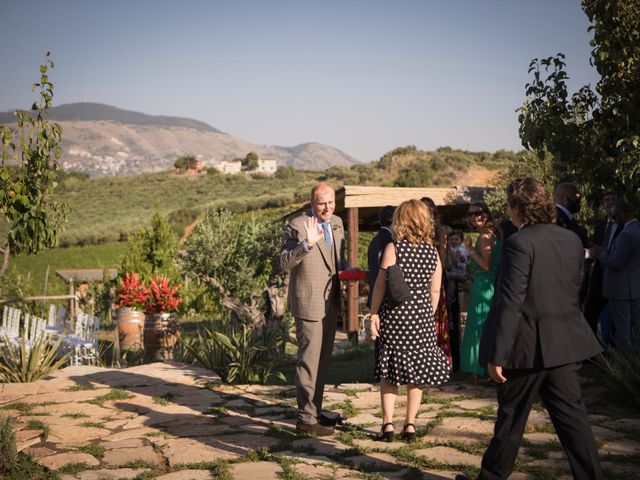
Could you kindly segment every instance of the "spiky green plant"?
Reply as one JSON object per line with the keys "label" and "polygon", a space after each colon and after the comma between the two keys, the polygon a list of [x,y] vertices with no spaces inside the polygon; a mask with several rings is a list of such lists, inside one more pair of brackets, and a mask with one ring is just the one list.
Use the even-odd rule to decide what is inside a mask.
{"label": "spiky green plant", "polygon": [[283,373],[275,370],[277,366],[283,363],[285,359],[283,344],[288,340],[282,328],[266,326],[243,325],[229,330],[227,334],[205,327],[199,329],[196,335],[189,340],[184,341],[184,347],[189,357],[193,358],[195,362],[217,373],[224,382],[233,384],[250,383],[265,383],[273,376],[286,381]]}
{"label": "spiky green plant", "polygon": [[16,346],[9,338],[5,337],[6,348],[0,349],[0,381],[8,383],[24,383],[33,382],[57,370],[67,362],[68,354],[59,355],[62,337],[55,341],[41,333],[37,338],[29,343],[22,337]]}

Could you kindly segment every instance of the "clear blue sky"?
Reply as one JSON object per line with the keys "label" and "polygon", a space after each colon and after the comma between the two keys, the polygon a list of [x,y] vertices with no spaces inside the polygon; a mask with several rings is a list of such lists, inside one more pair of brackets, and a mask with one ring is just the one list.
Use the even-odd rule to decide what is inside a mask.
{"label": "clear blue sky", "polygon": [[443,146],[473,150],[520,149],[516,109],[523,103],[529,60],[565,52],[572,91],[587,83],[595,85],[598,73],[589,64],[589,23],[577,0],[323,0],[203,1],[125,0],[58,0],[54,1],[2,0],[0,23],[0,111],[27,107],[34,100],[29,85],[38,79],[38,66],[49,49],[56,67],[50,76],[55,85],[55,105],[88,100],[146,113],[188,117],[204,121],[221,130],[253,143],[289,146],[314,141],[332,145],[363,161],[375,160],[392,148],[412,144],[428,150]]}

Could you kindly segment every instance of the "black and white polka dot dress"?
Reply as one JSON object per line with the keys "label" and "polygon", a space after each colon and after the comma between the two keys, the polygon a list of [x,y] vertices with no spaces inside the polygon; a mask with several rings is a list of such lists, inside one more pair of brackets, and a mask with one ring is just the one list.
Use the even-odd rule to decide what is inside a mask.
{"label": "black and white polka dot dress", "polygon": [[438,254],[435,246],[424,244],[412,246],[405,238],[396,244],[396,260],[412,293],[412,297],[401,305],[391,309],[385,299],[380,309],[380,349],[375,370],[376,381],[385,378],[389,383],[397,385],[413,384],[418,385],[437,385],[447,382],[451,368],[449,361],[437,344],[434,314],[432,307],[429,290],[431,278],[436,269]]}

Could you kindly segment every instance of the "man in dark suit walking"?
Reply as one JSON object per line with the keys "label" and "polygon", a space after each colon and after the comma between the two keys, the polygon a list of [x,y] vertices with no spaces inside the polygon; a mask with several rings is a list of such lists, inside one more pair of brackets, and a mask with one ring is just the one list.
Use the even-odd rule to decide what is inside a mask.
{"label": "man in dark suit walking", "polygon": [[603,479],[595,443],[581,396],[581,390],[577,372],[582,361],[599,353],[602,349],[579,309],[577,296],[584,259],[584,251],[578,236],[553,224],[555,209],[548,191],[536,179],[516,179],[507,189],[509,215],[519,230],[504,243],[494,298],[483,332],[480,348],[480,363],[487,368],[492,379],[499,384],[497,393],[499,408],[493,437],[482,461],[479,479],[507,479],[512,472],[531,407],[538,395],[542,398],[569,460],[574,478],[582,480]]}

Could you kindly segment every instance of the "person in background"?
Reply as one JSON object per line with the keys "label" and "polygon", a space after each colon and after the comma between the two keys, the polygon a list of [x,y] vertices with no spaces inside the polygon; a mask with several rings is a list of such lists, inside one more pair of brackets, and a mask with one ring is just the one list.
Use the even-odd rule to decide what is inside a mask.
{"label": "person in background", "polygon": [[[388,244],[383,253],[380,269],[374,288],[371,310],[371,330],[374,337],[380,337],[380,350],[375,369],[375,378],[380,384],[383,424],[377,440],[392,441],[394,435],[393,416],[398,385],[407,385],[407,400],[403,435],[408,441],[416,438],[415,420],[422,398],[422,390],[425,385],[436,385],[447,382],[451,367],[447,358],[437,344],[436,337],[434,312],[437,307],[440,294],[442,269],[438,254],[433,242],[434,222],[427,207],[418,200],[410,200],[402,203],[395,211],[392,226],[394,241]],[[387,269],[397,263],[411,292],[411,298],[392,308],[386,299],[387,283]]]}
{"label": "person in background", "polygon": [[[612,331],[612,327],[610,324],[610,315],[606,314],[601,316],[607,304],[607,299],[602,296],[603,265],[593,256],[594,263],[591,276],[589,283],[589,288],[585,303],[584,313],[587,320],[593,331],[597,334],[598,328],[598,321],[601,317],[601,340],[604,345],[608,345],[611,339]],[[602,203],[605,214],[605,218],[596,223],[592,240],[592,245],[601,248],[608,251],[612,242],[621,231],[612,215],[611,209],[618,199],[617,194],[613,191],[609,190],[604,192]]]}
{"label": "person in background", "polygon": [[611,208],[611,214],[615,219],[621,231],[617,237],[612,243],[608,252],[603,248],[592,248],[592,253],[597,254],[597,259],[604,267],[602,290],[603,296],[608,299],[608,303],[614,328],[614,341],[617,349],[621,351],[628,351],[634,349],[640,349],[640,225],[629,203],[619,198]]}
{"label": "person in background", "polygon": [[[556,212],[550,195],[542,183],[531,178],[515,179],[507,189],[508,214],[520,231],[506,240],[500,262],[494,300],[482,334],[480,360],[487,368],[491,379],[498,384],[498,411],[493,437],[483,457],[478,480],[507,479],[511,475],[532,406],[539,396],[544,403],[569,461],[574,480],[603,480],[603,476],[593,435],[582,399],[580,381],[577,373],[581,362],[599,353],[602,349],[595,336],[584,319],[578,301],[577,292],[580,287],[584,254],[582,243],[576,235],[554,224]],[[456,480],[466,479],[462,474]]]}
{"label": "person in background", "polygon": [[461,350],[460,372],[470,373],[469,382],[473,384],[477,383],[478,377],[486,374],[485,369],[479,365],[479,347],[482,330],[489,311],[494,292],[494,286],[497,266],[500,256],[502,242],[497,229],[494,225],[491,214],[486,204],[482,202],[475,202],[470,205],[467,214],[470,226],[478,231],[478,238],[474,247],[470,236],[465,237],[464,243],[470,263],[470,268],[473,278]]}
{"label": "person in background", "polygon": [[[452,230],[448,236],[448,242],[447,255],[445,263],[446,268],[447,296],[447,300],[450,325],[450,342],[452,363],[454,372],[458,371],[460,367],[460,329],[461,307],[468,291],[469,277],[466,272],[468,254],[466,250],[462,245],[464,236],[462,230]],[[467,303],[464,301],[465,309]]]}
{"label": "person in background", "polygon": [[323,436],[331,435],[334,430],[321,424],[326,422],[321,413],[326,375],[335,337],[340,301],[340,286],[337,272],[346,266],[345,257],[344,230],[342,220],[333,213],[335,209],[335,192],[329,184],[322,182],[315,185],[311,192],[311,210],[291,220],[285,228],[282,251],[280,258],[281,268],[290,274],[288,293],[288,307],[295,320],[298,349],[295,380],[298,411],[296,430],[301,433]]}
{"label": "person in background", "polygon": [[378,217],[380,225],[380,229],[373,238],[368,248],[368,276],[369,290],[367,302],[367,306],[370,310],[373,290],[378,273],[380,263],[384,249],[389,243],[393,241],[393,237],[391,227],[395,207],[387,205],[381,208],[378,213]]}
{"label": "person in background", "polygon": [[[436,335],[438,344],[450,361],[452,361],[450,334],[452,327],[450,322],[446,292],[447,280],[443,269],[441,291],[438,306],[435,311]],[[441,265],[445,265],[447,250],[447,233],[449,228],[441,223],[438,211],[434,201],[428,197],[424,197],[420,199],[428,208],[435,225],[433,241],[438,252]]]}

